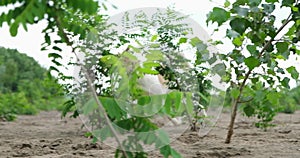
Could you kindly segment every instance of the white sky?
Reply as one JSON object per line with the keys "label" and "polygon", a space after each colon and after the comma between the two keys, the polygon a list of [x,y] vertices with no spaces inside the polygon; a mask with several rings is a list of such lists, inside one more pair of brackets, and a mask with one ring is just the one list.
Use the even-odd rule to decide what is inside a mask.
{"label": "white sky", "polygon": [[[224,0],[221,0],[217,2],[210,2],[210,0],[152,0],[107,0],[111,3],[117,6],[119,9],[114,9],[110,7],[108,11],[108,15],[113,15],[127,10],[145,7],[158,7],[165,8],[174,5],[175,9],[185,14],[191,15],[191,17],[203,27],[208,33],[212,33],[212,29],[216,28],[216,25],[212,25],[208,28],[205,22],[207,13],[212,10],[213,7],[223,4]],[[16,49],[20,52],[32,57],[39,62],[42,66],[47,67],[51,66],[51,61],[47,58],[48,52],[39,51],[44,40],[44,38],[41,32],[44,27],[45,27],[47,22],[43,21],[35,25],[28,26],[28,32],[26,32],[21,25],[19,28],[17,37],[10,37],[9,29],[6,23],[0,29],[0,46],[8,48]],[[287,17],[289,12],[284,9],[276,12],[280,19]],[[292,61],[284,62],[280,65],[287,67],[293,65],[300,65],[299,59],[298,61]],[[224,30],[223,33],[217,34],[212,37],[213,39],[224,38]],[[222,46],[219,50],[230,50],[230,45],[229,43]],[[64,55],[69,56],[69,49],[63,49],[68,53],[64,53]],[[3,12],[3,8],[0,8],[0,13]],[[300,67],[297,69],[300,70]]]}
{"label": "white sky", "polygon": [[[46,26],[46,22],[43,21],[37,24],[28,26],[28,32],[25,31],[21,25],[19,28],[18,33],[16,37],[11,37],[9,32],[9,28],[5,22],[0,29],[0,46],[8,48],[16,49],[22,53],[26,53],[27,55],[32,57],[38,61],[42,66],[47,67],[51,66],[51,62],[47,56],[47,52],[40,51],[41,45],[44,41],[43,33],[41,33],[42,29]],[[169,6],[174,5],[177,10],[185,14],[189,14],[194,19],[204,28],[206,27],[205,21],[206,15],[212,8],[212,7],[216,5],[208,0],[203,0],[199,6],[199,1],[193,0],[163,0],[165,1],[159,0],[130,0],[126,1],[122,0],[110,0],[109,2],[117,6],[118,9],[109,8],[108,13],[109,15],[113,15],[124,11],[137,8],[148,7],[158,7],[165,8]],[[4,11],[0,11],[0,13]],[[109,4],[106,5],[109,6]]]}

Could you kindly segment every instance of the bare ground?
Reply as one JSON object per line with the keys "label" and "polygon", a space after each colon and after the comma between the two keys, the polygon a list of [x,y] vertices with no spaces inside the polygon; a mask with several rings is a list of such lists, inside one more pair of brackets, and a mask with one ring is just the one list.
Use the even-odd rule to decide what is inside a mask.
{"label": "bare ground", "polygon": [[[223,113],[214,129],[206,137],[201,138],[195,133],[191,132],[187,132],[181,136],[178,140],[172,143],[172,146],[178,150],[185,158],[225,158],[229,157],[240,158],[296,158],[300,157],[300,110],[294,114],[278,114],[274,122],[278,125],[266,131],[253,127],[253,120],[239,116],[236,122],[232,143],[230,144],[224,144],[226,134],[226,130],[229,120],[229,113]],[[101,143],[92,144],[90,139],[84,137],[85,130],[80,128],[82,124],[80,119],[60,119],[60,113],[55,111],[49,112],[42,112],[38,115],[34,116],[20,116],[16,122],[0,122],[0,158],[13,157],[29,157],[36,158],[40,157],[63,158],[90,157],[109,158],[114,156],[114,149]],[[160,157],[156,152],[152,152],[149,157]]]}

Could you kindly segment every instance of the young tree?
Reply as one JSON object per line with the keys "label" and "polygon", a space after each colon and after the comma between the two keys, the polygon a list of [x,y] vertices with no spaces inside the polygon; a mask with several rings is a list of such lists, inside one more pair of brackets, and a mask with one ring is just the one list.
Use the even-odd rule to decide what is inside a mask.
{"label": "young tree", "polygon": [[[67,80],[72,78],[61,73],[57,67],[64,66],[56,60],[63,57],[62,50],[59,46],[61,43],[71,47],[74,54],[78,48],[79,48],[74,37],[79,37],[79,40],[83,40],[93,38],[89,33],[96,35],[107,28],[105,16],[98,13],[100,10],[100,4],[92,0],[79,1],[69,0],[43,0],[39,1],[35,0],[18,0],[20,1],[13,0],[9,1],[1,1],[0,6],[14,5],[16,7],[1,14],[0,19],[0,27],[5,21],[9,25],[11,35],[16,37],[20,24],[27,31],[27,24],[35,24],[42,20],[47,20],[47,25],[43,32],[45,39],[45,43],[42,44],[42,50],[46,50],[50,48],[53,52],[48,55],[56,66],[51,66],[49,70],[57,71],[61,80]],[[137,152],[137,153],[125,150],[124,146],[125,143],[129,143],[128,146],[140,149],[140,146],[133,146],[139,144],[132,144],[134,137],[130,137],[122,143],[119,139],[113,126],[108,122],[115,121],[120,127],[133,129],[139,132],[143,132],[143,130],[154,130],[158,128],[146,118],[133,117],[126,120],[119,120],[121,116],[126,118],[126,114],[118,113],[120,110],[112,108],[114,100],[110,98],[100,98],[101,102],[108,102],[102,106],[96,93],[96,91],[92,91],[95,100],[99,106],[99,108],[103,115],[99,115],[107,122],[108,128],[104,128],[100,136],[102,138],[108,137],[110,132],[117,141],[119,148],[116,152],[117,158],[121,152],[123,157],[145,157],[145,152]],[[159,139],[154,135],[143,137],[145,142],[143,143],[154,144],[159,147],[162,147],[160,151],[166,157],[170,156],[177,157],[181,157],[178,153],[168,145],[169,141],[167,135],[162,131],[158,131]],[[71,100],[66,103],[66,109],[63,114],[65,115],[68,110],[75,104],[74,100]],[[86,83],[88,88],[93,90],[94,86],[91,80],[88,79]],[[67,84],[66,87],[67,92],[72,92],[73,84]],[[89,75],[89,70],[82,67],[83,69],[84,75]],[[56,35],[60,38],[56,41],[52,35]],[[74,116],[78,115],[78,110],[75,110]],[[109,38],[108,34],[103,38]],[[152,70],[150,68],[143,71],[146,71]],[[109,64],[104,62],[106,67]],[[119,72],[124,74],[124,70]],[[103,8],[107,8],[102,4]],[[192,105],[190,101],[188,105]]]}
{"label": "young tree", "polygon": [[[232,115],[227,138],[226,143],[230,142],[237,110],[238,104],[250,101],[255,104],[246,104],[243,109],[247,116],[257,115],[262,120],[256,125],[262,127],[266,127],[273,117],[279,103],[279,95],[278,91],[283,88],[288,88],[290,79],[286,77],[282,78],[277,74],[286,73],[290,74],[293,79],[298,79],[299,74],[293,65],[285,70],[278,66],[278,60],[287,59],[293,54],[300,54],[297,44],[300,39],[299,24],[299,3],[295,0],[284,0],[280,2],[273,0],[237,0],[231,4],[228,0],[223,7],[216,7],[209,13],[207,22],[216,22],[218,26],[225,25],[228,21],[230,27],[227,31],[226,35],[232,42],[235,48],[229,53],[225,55],[219,55],[223,62],[228,63],[227,74],[223,79],[233,84],[230,93],[233,99],[232,110]],[[42,20],[47,20],[47,25],[43,32],[45,38],[45,42],[42,46],[42,51],[50,48],[53,52],[48,55],[56,66],[49,67],[52,70],[58,72],[59,76],[63,81],[72,78],[61,73],[57,67],[63,66],[56,60],[64,56],[59,44],[63,43],[71,47],[73,53],[78,47],[73,37],[78,36],[80,40],[91,38],[89,31],[98,36],[99,30],[105,29],[106,17],[100,14],[101,8],[105,9],[105,4],[100,7],[99,3],[92,0],[79,1],[75,0],[7,0],[0,2],[0,6],[12,5],[18,6],[0,15],[0,27],[5,21],[9,25],[11,35],[16,37],[20,24],[27,31],[27,24],[35,24]],[[95,101],[100,105],[99,101],[108,103],[101,106],[103,117],[108,121],[114,121],[120,126],[126,129],[139,131],[157,129],[157,127],[147,118],[134,117],[130,118],[119,109],[114,109],[110,106],[105,107],[105,105],[116,105],[116,101],[106,96],[99,97],[94,89],[93,94]],[[138,96],[140,89],[136,86],[135,82],[141,73],[135,72],[133,76],[126,76],[127,71],[123,65],[122,60],[128,59],[135,62],[135,58],[127,52],[121,59],[104,51],[101,60],[96,62],[102,66],[99,70],[104,75],[111,75],[115,73],[125,78],[130,84],[134,97]],[[158,66],[154,60],[160,60],[161,52],[155,51],[150,52],[150,66],[146,69],[136,69],[146,74],[159,73],[172,81],[175,78],[171,71],[169,74],[166,67]],[[292,13],[285,19],[280,27],[275,27],[276,18],[272,13],[280,3],[282,7],[289,7]],[[164,132],[158,133],[159,139],[155,139],[154,135],[141,136],[145,143],[160,145],[169,141]],[[138,156],[143,157],[147,155],[143,152],[134,153],[125,151],[123,144],[118,140],[119,148],[116,153],[117,157],[121,151],[123,157],[129,157]],[[167,145],[161,149],[161,153],[166,157],[170,156],[179,157],[178,153]],[[103,133],[113,132],[112,136],[118,139],[111,124],[107,124],[108,126],[99,132],[103,138],[110,136]],[[183,95],[182,92],[174,93],[168,95],[169,99],[175,101]],[[164,43],[171,47],[168,36],[159,38],[152,37],[154,41],[163,39],[160,44]],[[66,108],[65,114],[76,103],[72,100],[65,104]],[[199,44],[202,46],[198,39],[190,39],[190,44],[198,48]],[[277,36],[285,28],[289,26],[291,24],[287,33],[282,37]],[[103,89],[100,87],[102,94],[110,95],[110,89]],[[125,141],[129,146],[140,149],[140,144],[132,144]],[[95,88],[91,81],[86,81],[87,88]],[[130,47],[128,51],[137,52],[140,50],[134,47]],[[104,66],[111,65],[111,68],[118,68],[118,71],[112,71]],[[148,101],[145,97],[138,100],[142,104]],[[119,37],[120,43],[126,43],[126,38]],[[186,43],[189,39],[181,38],[179,42]],[[73,85],[69,84],[66,91],[71,91]],[[167,106],[164,112],[168,111],[172,113],[172,109]],[[51,34],[57,34],[59,39],[55,40]],[[83,69],[85,75],[89,74],[89,69]],[[74,116],[78,115],[78,111],[74,111]],[[175,82],[172,86],[178,89]],[[263,71],[263,75],[259,71],[259,67]],[[92,109],[86,108],[87,113]],[[127,140],[134,139],[136,137],[131,137]],[[186,101],[191,105],[191,100]],[[116,90],[122,91],[122,87]],[[178,109],[184,106],[177,106]],[[186,95],[191,95],[188,93],[183,93]],[[109,37],[107,33],[105,37]]]}
{"label": "young tree", "polygon": [[[82,82],[74,90],[73,94],[79,95],[82,105],[78,108],[90,121],[86,123],[91,126],[93,130],[92,132],[104,141],[109,137],[119,135],[127,138],[122,142],[128,155],[138,156],[147,155],[145,152],[150,145],[160,148],[160,152],[166,157],[170,156],[175,157],[180,156],[177,152],[169,146],[170,137],[152,120],[161,115],[171,118],[181,116],[185,113],[190,119],[194,117],[193,109],[202,110],[197,95],[205,91],[199,92],[199,88],[211,88],[210,82],[203,78],[208,73],[208,69],[200,66],[205,62],[202,56],[208,56],[209,54],[204,43],[196,37],[190,39],[188,36],[192,31],[187,24],[181,22],[187,17],[183,16],[178,16],[178,13],[171,9],[159,10],[151,15],[149,15],[141,11],[134,15],[124,14],[121,24],[117,23],[116,26],[125,26],[129,29],[134,28],[133,32],[129,31],[118,35],[110,36],[112,39],[107,38],[107,31],[98,31],[99,34],[90,35],[90,40],[84,41],[82,51],[84,57],[80,66],[80,75],[77,80]],[[148,75],[159,75],[163,76],[168,80],[166,86],[171,89],[170,93],[165,93],[149,94],[148,89],[144,89],[140,82]],[[195,50],[196,58],[192,69],[189,65],[191,61],[183,57],[179,52],[182,44],[189,45]],[[101,105],[97,102],[98,97],[105,109],[100,109]],[[91,83],[95,83],[95,88],[90,87]],[[161,21],[161,19],[173,19],[168,21]],[[88,99],[93,97],[96,103]],[[99,120],[106,120],[108,121],[99,123]],[[177,126],[177,130],[180,129],[187,129]],[[97,116],[104,116],[97,119],[94,118]],[[109,119],[106,118],[105,113],[106,111]],[[119,52],[113,52],[117,48]],[[205,96],[207,92],[200,95]],[[103,82],[105,76],[107,80]],[[90,98],[89,94],[94,94]],[[114,133],[110,135],[104,133]],[[86,72],[89,73],[87,77]]]}
{"label": "young tree", "polygon": [[[280,95],[279,91],[284,88],[289,88],[289,84],[290,78],[286,77],[280,77],[284,74],[290,74],[293,79],[298,80],[299,74],[294,65],[285,69],[279,66],[280,61],[289,59],[291,56],[300,55],[299,45],[300,35],[300,5],[298,0],[284,0],[280,2],[277,0],[237,0],[233,3],[226,1],[223,7],[216,7],[207,15],[207,22],[217,23],[219,27],[223,25],[230,25],[226,32],[226,38],[230,39],[235,48],[227,54],[222,56],[224,61],[228,62],[227,72],[228,76],[226,78],[228,82],[231,82],[230,92],[232,99],[232,113],[227,136],[225,143],[230,143],[233,132],[234,123],[236,116],[239,104],[246,103],[243,107],[244,113],[248,116],[257,116],[261,121],[255,125],[265,128],[270,125],[269,123],[275,115],[278,110]],[[279,27],[275,26],[278,17],[273,14],[276,9],[280,10],[283,7],[289,8],[290,14],[284,19]],[[287,33],[282,31],[288,29]]]}

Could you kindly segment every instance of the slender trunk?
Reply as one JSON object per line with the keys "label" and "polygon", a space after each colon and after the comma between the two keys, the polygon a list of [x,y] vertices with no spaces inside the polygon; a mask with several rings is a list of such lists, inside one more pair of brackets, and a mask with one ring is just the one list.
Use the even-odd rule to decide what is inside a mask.
{"label": "slender trunk", "polygon": [[231,140],[231,138],[233,134],[233,130],[236,116],[237,112],[238,100],[240,99],[234,99],[232,106],[231,117],[230,124],[229,124],[227,136],[225,142],[227,144],[229,144]]}
{"label": "slender trunk", "polygon": [[249,70],[246,75],[242,83],[239,88],[239,94],[237,98],[234,98],[234,100],[232,104],[231,118],[230,123],[228,129],[227,137],[226,138],[225,143],[228,144],[231,142],[231,138],[233,134],[233,130],[236,117],[237,114],[238,104],[240,100],[242,92],[248,78],[252,71],[250,70]]}

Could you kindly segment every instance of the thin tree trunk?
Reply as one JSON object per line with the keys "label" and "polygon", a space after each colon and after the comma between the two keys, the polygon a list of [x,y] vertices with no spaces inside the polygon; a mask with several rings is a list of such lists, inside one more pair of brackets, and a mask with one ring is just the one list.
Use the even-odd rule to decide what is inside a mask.
{"label": "thin tree trunk", "polygon": [[231,117],[230,124],[229,124],[227,136],[225,142],[227,144],[229,144],[231,140],[231,138],[233,134],[233,130],[236,116],[237,113],[238,99],[234,99],[233,105],[232,106]]}

